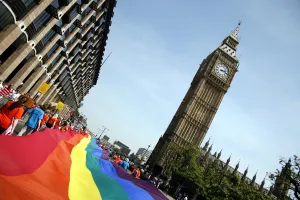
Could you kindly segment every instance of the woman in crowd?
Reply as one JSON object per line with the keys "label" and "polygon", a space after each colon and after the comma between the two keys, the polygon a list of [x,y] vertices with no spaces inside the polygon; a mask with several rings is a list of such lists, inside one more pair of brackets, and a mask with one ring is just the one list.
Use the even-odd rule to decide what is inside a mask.
{"label": "woman in crowd", "polygon": [[17,124],[19,119],[21,119],[24,112],[24,110],[23,105],[27,102],[27,98],[23,96],[22,95],[16,102],[12,101],[7,102],[0,110],[0,134],[6,133],[4,134],[12,135]]}
{"label": "woman in crowd", "polygon": [[69,122],[66,121],[62,122],[61,130],[62,132],[66,132],[68,129],[68,123]]}
{"label": "woman in crowd", "polygon": [[49,128],[54,128],[58,117],[58,114],[54,114],[53,116],[49,118],[48,122],[46,123],[46,127]]}
{"label": "woman in crowd", "polygon": [[129,159],[127,158],[124,158],[126,159],[122,161],[118,164],[124,169],[127,170],[129,167]]}
{"label": "woman in crowd", "polygon": [[21,95],[18,90],[13,90],[9,98],[11,99],[9,100],[15,101],[19,100],[18,99]]}
{"label": "woman in crowd", "polygon": [[73,127],[71,123],[71,121],[67,130],[69,131],[73,131]]}
{"label": "woman in crowd", "polygon": [[57,117],[54,127],[54,129],[55,129],[59,130],[60,128],[61,122],[61,118],[59,117]]}
{"label": "woman in crowd", "polygon": [[139,179],[141,173],[141,169],[140,171],[141,167],[139,166],[132,171],[132,176],[138,179]]}
{"label": "woman in crowd", "polygon": [[46,110],[44,114],[43,119],[41,121],[41,129],[39,130],[44,130],[46,127],[46,123],[48,122],[50,115],[50,110]]}

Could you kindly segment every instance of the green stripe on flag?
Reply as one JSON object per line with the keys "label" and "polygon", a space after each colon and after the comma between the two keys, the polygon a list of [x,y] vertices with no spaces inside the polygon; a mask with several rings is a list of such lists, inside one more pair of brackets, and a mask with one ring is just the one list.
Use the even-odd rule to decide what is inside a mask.
{"label": "green stripe on flag", "polygon": [[93,154],[94,148],[92,142],[90,142],[86,148],[87,153],[86,156],[86,164],[87,168],[91,171],[93,179],[99,190],[101,195],[102,199],[113,200],[117,199],[120,200],[130,200],[128,196],[119,183],[111,177],[103,173],[100,164],[99,160]]}

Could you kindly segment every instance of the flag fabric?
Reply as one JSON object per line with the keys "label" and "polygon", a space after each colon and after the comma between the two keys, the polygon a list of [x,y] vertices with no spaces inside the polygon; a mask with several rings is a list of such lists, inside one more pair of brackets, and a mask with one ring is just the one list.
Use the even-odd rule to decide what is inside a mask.
{"label": "flag fabric", "polygon": [[0,135],[0,200],[67,200],[65,199],[77,200],[168,200],[154,185],[147,181],[136,179],[125,171],[120,166],[110,162],[107,153],[100,148],[96,143],[95,139],[89,137],[85,137],[72,131],[66,132],[60,132],[59,130],[47,129],[46,130],[22,137],[4,136]]}

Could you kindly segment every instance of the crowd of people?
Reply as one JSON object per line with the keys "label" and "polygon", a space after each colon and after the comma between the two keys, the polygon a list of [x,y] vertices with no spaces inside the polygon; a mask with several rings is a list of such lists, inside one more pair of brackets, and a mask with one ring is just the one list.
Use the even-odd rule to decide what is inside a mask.
{"label": "crowd of people", "polygon": [[101,145],[100,141],[98,139],[97,143],[101,148],[109,153],[110,159],[113,162],[117,164],[121,167],[126,171],[131,174],[134,178],[139,179],[150,181],[155,187],[159,188],[160,186],[163,182],[162,178],[159,177],[151,173],[151,171],[147,170],[147,166],[146,165],[145,170],[140,166],[135,166],[135,164],[131,162],[130,162],[129,158],[126,157],[121,155],[116,152],[112,152],[112,149],[108,147],[105,145]]}
{"label": "crowd of people", "polygon": [[[25,136],[37,132],[44,130],[46,128],[59,130],[63,132],[68,131],[73,131],[73,125],[71,121],[65,120],[58,115],[56,110],[51,109],[51,105],[39,105],[35,104],[28,106],[28,102],[31,100],[27,94],[21,95],[18,91],[18,87],[15,91],[12,85],[7,85],[3,86],[3,84],[0,80],[0,98],[2,105],[0,108],[0,135],[6,135],[10,136],[14,135],[19,136]],[[21,119],[26,120],[26,121],[21,130],[17,134],[15,130],[17,125]],[[87,129],[84,127],[79,130],[82,135],[88,136]]]}
{"label": "crowd of people", "polygon": [[11,101],[12,100],[16,101],[21,95],[19,91],[22,86],[22,84],[20,85],[15,89],[13,89],[13,85],[11,84],[4,84],[0,79],[0,98],[4,97],[8,97]]}

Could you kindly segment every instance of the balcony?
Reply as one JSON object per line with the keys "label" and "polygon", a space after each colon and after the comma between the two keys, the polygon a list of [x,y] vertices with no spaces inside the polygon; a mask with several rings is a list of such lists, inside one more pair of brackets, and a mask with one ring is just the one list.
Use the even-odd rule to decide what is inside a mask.
{"label": "balcony", "polygon": [[57,19],[60,19],[62,17],[62,13],[57,12],[59,11],[59,10],[53,6],[51,5],[49,5],[46,9],[47,12],[52,16]]}
{"label": "balcony", "polygon": [[76,2],[69,11],[64,15],[62,19],[65,24],[67,24],[71,22],[78,14],[78,8],[79,6]]}
{"label": "balcony", "polygon": [[[64,51],[61,52],[62,56],[65,56],[63,57],[68,58],[68,54]],[[65,64],[69,65],[68,64],[66,60],[65,61],[64,60]]]}
{"label": "balcony", "polygon": [[78,39],[82,39],[82,34],[78,32],[77,34],[76,32],[76,36]]}
{"label": "balcony", "polygon": [[81,40],[84,41],[86,41],[88,37],[87,38],[87,34],[83,36]]}
{"label": "balcony", "polygon": [[59,0],[60,4],[60,5],[64,6],[68,6],[69,4],[72,0]]}
{"label": "balcony", "polygon": [[32,8],[41,1],[39,0],[3,0],[6,2],[16,15],[17,20],[21,20],[30,10]]}
{"label": "balcony", "polygon": [[96,24],[96,16],[92,16],[90,19],[91,22],[95,24]]}
{"label": "balcony", "polygon": [[91,8],[96,11],[98,6],[98,5],[94,0],[90,5]]}
{"label": "balcony", "polygon": [[62,35],[66,32],[65,31],[63,28],[56,25],[53,27],[53,29],[54,31],[59,34]]}
{"label": "balcony", "polygon": [[80,20],[79,22],[78,18],[75,22],[75,26],[79,27],[77,28],[82,28],[82,24]]}
{"label": "balcony", "polygon": [[82,0],[82,4],[88,4],[90,1],[91,0]]}
{"label": "balcony", "polygon": [[66,47],[64,42],[62,40],[58,40],[57,43],[58,45],[64,48]]}

